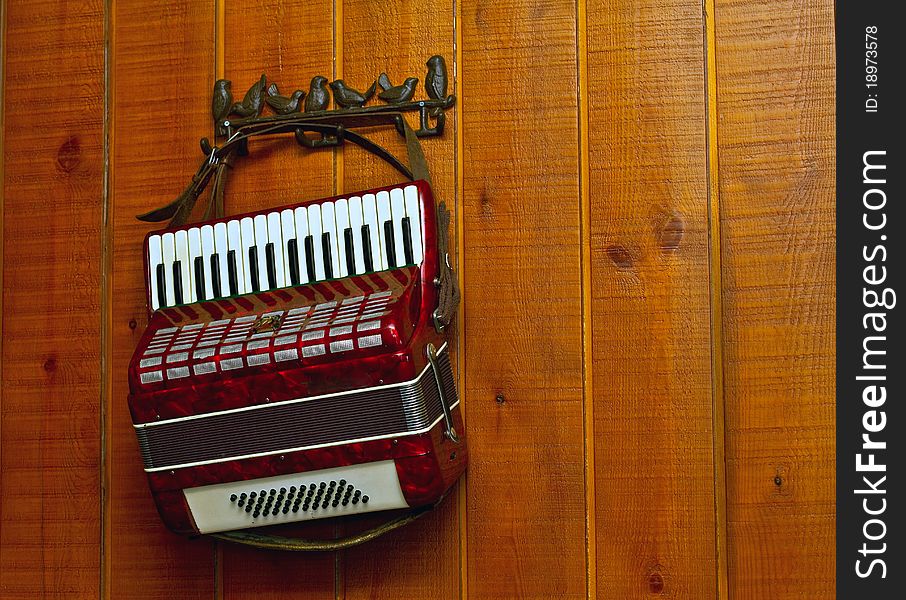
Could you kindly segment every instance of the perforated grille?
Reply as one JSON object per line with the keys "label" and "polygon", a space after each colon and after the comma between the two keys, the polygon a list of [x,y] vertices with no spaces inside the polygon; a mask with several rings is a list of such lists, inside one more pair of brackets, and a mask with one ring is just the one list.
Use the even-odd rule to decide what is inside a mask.
{"label": "perforated grille", "polygon": [[229,494],[228,501],[237,510],[245,513],[252,518],[271,515],[276,516],[280,514],[316,512],[368,504],[370,497],[344,479],[335,480],[307,483],[303,482],[287,487],[251,490],[240,493]]}

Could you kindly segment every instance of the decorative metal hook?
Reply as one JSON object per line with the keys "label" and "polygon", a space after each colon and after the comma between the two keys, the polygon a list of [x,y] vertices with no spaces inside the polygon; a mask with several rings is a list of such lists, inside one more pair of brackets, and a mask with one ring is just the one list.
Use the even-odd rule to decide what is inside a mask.
{"label": "decorative metal hook", "polygon": [[305,133],[305,129],[301,126],[295,130],[295,137],[297,142],[301,145],[308,148],[313,149],[329,147],[338,147],[343,145],[344,141],[344,135],[345,129],[343,125],[337,125],[335,131],[335,135],[329,135],[325,132],[320,132],[320,137],[313,139],[308,137]]}

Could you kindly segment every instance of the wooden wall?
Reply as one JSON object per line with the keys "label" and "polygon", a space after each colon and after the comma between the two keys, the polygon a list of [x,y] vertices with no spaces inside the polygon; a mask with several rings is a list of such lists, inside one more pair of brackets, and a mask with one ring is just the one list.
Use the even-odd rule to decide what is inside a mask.
{"label": "wooden wall", "polygon": [[[833,4],[828,0],[593,0],[419,1],[266,0],[174,2],[170,0],[6,0],[2,5],[2,331],[0,374],[0,598],[22,598],[383,598],[822,599],[834,597],[834,96]],[[364,86],[383,69],[394,78],[423,73],[424,59],[437,52],[449,59],[458,101],[445,137],[426,142],[438,194],[454,207],[456,261],[465,294],[453,342],[472,456],[467,476],[438,511],[369,545],[336,554],[288,555],[176,537],[162,528],[148,494],[126,404],[126,365],[146,322],[140,248],[147,227],[132,217],[175,196],[197,167],[197,139],[212,132],[208,114],[212,81],[225,76],[243,90],[263,72],[284,85],[303,85],[316,73]],[[354,149],[299,157],[297,148],[262,148],[256,168],[239,171],[228,192],[229,209],[239,212],[391,182],[392,173]],[[319,525],[322,534],[340,533],[336,525]]]}

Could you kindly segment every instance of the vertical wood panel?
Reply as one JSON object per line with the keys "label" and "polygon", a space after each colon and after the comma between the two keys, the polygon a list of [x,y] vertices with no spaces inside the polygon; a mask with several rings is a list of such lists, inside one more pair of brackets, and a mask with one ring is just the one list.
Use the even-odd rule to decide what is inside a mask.
{"label": "vertical wood panel", "polygon": [[467,494],[467,582],[470,598],[584,598],[586,594],[585,499],[583,444],[583,362],[576,38],[576,4],[568,2],[510,0],[502,3],[464,2],[462,9],[462,80],[464,261],[465,299],[463,334],[466,363],[467,421],[471,447]]}
{"label": "vertical wood panel", "polygon": [[[342,22],[338,23],[341,62],[339,70],[345,81],[356,89],[365,90],[383,70],[396,85],[410,75],[420,79],[415,98],[426,98],[424,83],[427,58],[439,53],[446,59],[450,76],[450,93],[454,93],[453,74],[453,4],[449,1],[431,0],[415,3],[399,0],[351,0],[343,3]],[[460,582],[458,499],[454,490],[437,510],[414,523],[366,545],[343,552],[343,598],[414,598],[458,598]],[[455,207],[455,164],[454,111],[448,111],[447,126],[442,137],[425,139],[422,144],[432,176],[432,188],[438,200],[444,199],[452,211]],[[348,144],[343,151],[343,172],[342,189],[348,192],[399,182],[401,177],[380,159]],[[405,148],[399,135],[390,127],[372,136],[405,160]],[[451,346],[455,361],[456,346],[454,329]],[[367,523],[373,524],[387,517],[376,516]],[[451,253],[455,252],[455,239],[451,244]],[[355,523],[347,529],[363,526]],[[375,98],[373,104],[383,104]]]}
{"label": "vertical wood panel", "polygon": [[835,591],[835,437],[835,366],[834,59],[833,6],[831,2],[718,1],[716,12],[721,220],[723,263],[728,482],[729,570],[732,598],[832,598]]}
{"label": "vertical wood panel", "polygon": [[703,23],[700,1],[656,0],[588,4],[592,296],[592,328],[595,424],[597,597],[602,598],[640,598],[655,594],[681,598],[714,598],[716,573],[709,293],[708,206]]}
{"label": "vertical wood panel", "polygon": [[[334,13],[332,0],[304,1],[257,0],[243,3],[225,2],[224,27],[224,76],[233,81],[233,95],[240,101],[246,89],[264,73],[280,86],[281,94],[290,95],[296,88],[308,92],[310,79],[316,74],[331,75],[333,58],[332,30]],[[334,185],[333,153],[330,149],[311,152],[298,146],[284,135],[274,140],[254,141],[250,144],[250,157],[237,160],[227,185],[226,208],[229,214],[261,210],[293,202],[333,195]],[[335,555],[331,553],[284,553],[264,551],[227,544],[223,548],[223,597],[241,599],[253,597],[258,600],[300,598],[335,598]],[[317,523],[282,530],[284,534],[308,537],[331,537],[335,526]]]}
{"label": "vertical wood panel", "polygon": [[[234,99],[239,102],[247,89],[265,73],[269,82],[276,82],[282,94],[290,95],[296,88],[308,92],[310,80],[316,74],[326,75],[330,80],[333,67],[333,0],[255,0],[241,3],[225,2],[224,19],[224,76],[232,81]],[[226,210],[234,214],[250,211],[257,211],[283,204],[332,195],[334,189],[333,154],[330,150],[311,152],[281,137],[273,140],[253,140],[250,144],[250,157],[237,159],[227,186]]]}
{"label": "vertical wood panel", "polygon": [[127,365],[148,320],[141,248],[145,232],[159,227],[138,222],[134,216],[170,201],[187,185],[203,157],[196,140],[212,131],[209,112],[214,62],[214,2],[177,4],[162,0],[119,0],[114,3],[112,53],[112,241],[111,352],[110,362],[111,395],[108,401],[108,463],[109,483],[107,509],[110,543],[105,557],[107,588],[110,598],[210,598],[214,591],[212,543],[204,539],[190,540],[169,532],[162,525],[149,492],[127,404]]}
{"label": "vertical wood panel", "polygon": [[0,409],[0,596],[11,600],[50,596],[87,597],[98,596],[100,525],[100,440],[99,395],[101,208],[104,175],[103,146],[104,83],[103,78],[104,3],[95,1],[30,3],[11,0],[6,3],[4,106],[3,228],[2,371]]}

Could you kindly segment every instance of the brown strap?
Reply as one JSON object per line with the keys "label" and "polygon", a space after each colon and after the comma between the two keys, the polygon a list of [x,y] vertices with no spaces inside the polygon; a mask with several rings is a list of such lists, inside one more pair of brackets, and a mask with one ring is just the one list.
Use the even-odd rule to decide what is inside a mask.
{"label": "brown strap", "polygon": [[218,539],[264,549],[291,551],[333,551],[340,550],[355,546],[374,539],[388,532],[413,522],[434,508],[435,504],[416,508],[401,516],[387,521],[365,531],[352,535],[336,539],[317,540],[258,534],[247,530],[214,534],[210,536]]}

